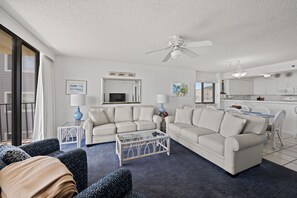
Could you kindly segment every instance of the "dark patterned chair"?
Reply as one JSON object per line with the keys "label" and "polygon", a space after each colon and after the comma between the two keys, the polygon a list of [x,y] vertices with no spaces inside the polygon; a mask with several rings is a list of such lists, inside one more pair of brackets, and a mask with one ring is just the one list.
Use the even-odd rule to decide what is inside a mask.
{"label": "dark patterned chair", "polygon": [[[47,139],[45,140],[37,141],[29,144],[23,145],[19,147],[31,156],[45,155],[55,157],[59,159],[69,170],[73,175],[76,182],[77,188],[79,194],[74,197],[79,198],[86,198],[84,197],[93,198],[101,197],[108,198],[119,198],[123,197],[128,198],[143,198],[144,196],[138,193],[132,191],[132,180],[131,171],[124,169],[119,169],[111,173],[105,177],[88,187],[88,180],[87,157],[86,152],[82,149],[75,149],[70,151],[64,152],[60,150],[59,140],[55,139]],[[0,165],[2,169],[6,165],[0,158]]]}

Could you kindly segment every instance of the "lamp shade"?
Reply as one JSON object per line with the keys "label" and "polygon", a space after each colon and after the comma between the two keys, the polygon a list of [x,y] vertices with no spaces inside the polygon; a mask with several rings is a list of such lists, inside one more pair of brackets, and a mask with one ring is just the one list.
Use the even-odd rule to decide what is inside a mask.
{"label": "lamp shade", "polygon": [[70,96],[70,105],[73,106],[78,106],[85,105],[86,103],[86,95],[78,94],[73,94],[71,95]]}
{"label": "lamp shade", "polygon": [[167,95],[163,94],[158,94],[157,97],[157,103],[162,104],[163,104],[167,103],[168,100]]}

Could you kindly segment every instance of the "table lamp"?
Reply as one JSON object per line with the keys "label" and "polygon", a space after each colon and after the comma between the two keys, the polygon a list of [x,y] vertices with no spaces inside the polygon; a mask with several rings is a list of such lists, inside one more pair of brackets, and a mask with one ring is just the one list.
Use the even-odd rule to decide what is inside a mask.
{"label": "table lamp", "polygon": [[163,94],[158,94],[157,97],[157,103],[160,104],[159,112],[162,113],[166,112],[165,111],[164,106],[163,108],[163,104],[167,103],[168,100],[167,95]]}
{"label": "table lamp", "polygon": [[86,95],[78,94],[71,94],[70,97],[70,105],[73,106],[77,106],[77,109],[73,116],[75,120],[76,121],[80,121],[83,116],[83,113],[80,112],[80,106],[85,105],[86,103]]}

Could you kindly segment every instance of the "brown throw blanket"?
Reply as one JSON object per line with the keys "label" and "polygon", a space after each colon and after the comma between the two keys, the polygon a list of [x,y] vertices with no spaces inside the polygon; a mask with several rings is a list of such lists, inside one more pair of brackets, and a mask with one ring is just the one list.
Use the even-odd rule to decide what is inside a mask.
{"label": "brown throw blanket", "polygon": [[28,197],[45,198],[72,197],[76,193],[77,193],[75,181],[73,180],[73,176],[63,163],[62,163],[57,159],[52,157],[44,156],[36,156],[23,161],[11,164],[7,166],[0,171],[0,185],[2,190],[1,195],[4,198],[30,198]]}

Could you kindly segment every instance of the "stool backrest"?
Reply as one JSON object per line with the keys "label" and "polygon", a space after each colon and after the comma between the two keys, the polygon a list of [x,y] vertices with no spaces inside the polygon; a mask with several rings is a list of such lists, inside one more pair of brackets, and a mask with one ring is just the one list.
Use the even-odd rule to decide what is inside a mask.
{"label": "stool backrest", "polygon": [[272,129],[273,131],[278,130],[276,131],[281,132],[283,126],[284,120],[286,116],[286,111],[284,110],[282,110],[278,112],[277,113],[274,118],[272,124]]}

